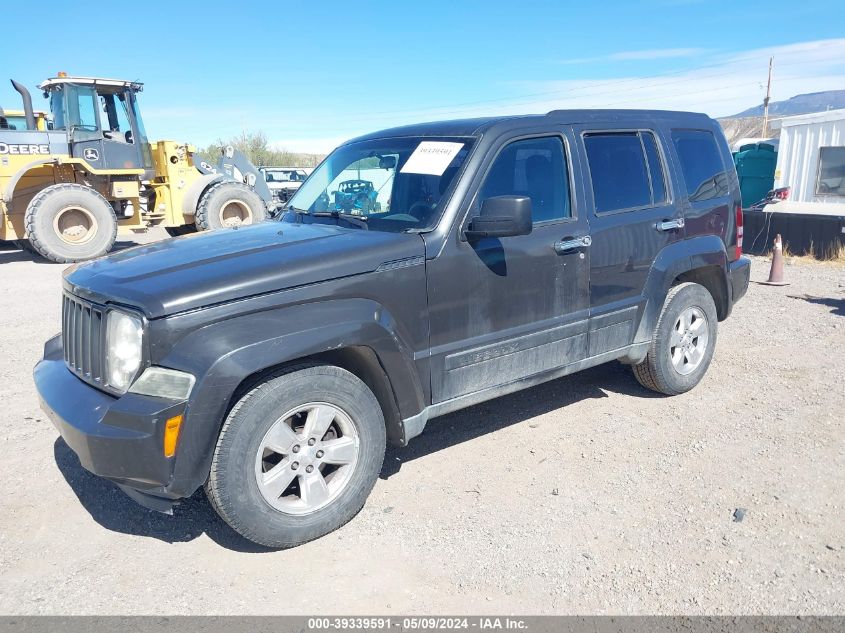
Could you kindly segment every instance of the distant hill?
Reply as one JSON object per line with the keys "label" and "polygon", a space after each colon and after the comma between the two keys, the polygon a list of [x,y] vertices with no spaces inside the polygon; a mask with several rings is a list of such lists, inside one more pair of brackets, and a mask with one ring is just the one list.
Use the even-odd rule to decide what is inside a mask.
{"label": "distant hill", "polygon": [[[831,90],[827,91],[797,95],[786,100],[771,102],[769,108],[769,116],[781,116],[803,114],[824,111],[830,109],[836,109],[845,108],[845,90]],[[763,115],[763,106],[759,105],[726,118],[758,117]]]}
{"label": "distant hill", "polygon": [[[759,137],[762,132],[762,124],[763,120],[762,116],[750,116],[752,117],[730,118],[720,118],[718,121],[722,127],[728,141],[731,145],[740,139]],[[781,130],[773,130],[769,127],[767,137],[778,137]]]}

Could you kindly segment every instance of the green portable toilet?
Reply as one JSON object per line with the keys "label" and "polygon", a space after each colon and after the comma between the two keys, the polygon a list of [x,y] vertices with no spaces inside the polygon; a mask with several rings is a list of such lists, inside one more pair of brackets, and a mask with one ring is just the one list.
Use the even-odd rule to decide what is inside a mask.
{"label": "green portable toilet", "polygon": [[737,153],[733,155],[737,173],[739,178],[743,208],[747,208],[764,199],[767,193],[772,190],[774,182],[774,175],[776,167],[777,155],[773,145],[765,143],[742,145]]}

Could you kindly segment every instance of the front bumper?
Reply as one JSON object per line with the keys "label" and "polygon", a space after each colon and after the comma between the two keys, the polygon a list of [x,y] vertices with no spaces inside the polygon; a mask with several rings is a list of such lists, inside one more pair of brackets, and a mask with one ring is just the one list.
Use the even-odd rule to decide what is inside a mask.
{"label": "front bumper", "polygon": [[97,475],[115,482],[136,501],[155,510],[166,511],[181,494],[169,489],[176,457],[168,458],[163,455],[164,426],[166,419],[185,412],[186,402],[127,393],[119,398],[109,395],[87,384],[67,369],[63,357],[61,337],[57,336],[46,343],[43,358],[35,367],[34,378],[42,408],[70,448],[75,452],[84,468]]}
{"label": "front bumper", "polygon": [[747,257],[743,256],[728,265],[731,288],[732,303],[734,304],[745,296],[747,292],[750,280],[751,260]]}

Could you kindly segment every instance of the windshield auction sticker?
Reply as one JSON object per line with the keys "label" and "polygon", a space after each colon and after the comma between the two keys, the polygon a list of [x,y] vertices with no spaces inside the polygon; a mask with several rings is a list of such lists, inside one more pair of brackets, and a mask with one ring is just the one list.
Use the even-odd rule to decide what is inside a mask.
{"label": "windshield auction sticker", "polygon": [[431,141],[423,141],[417,147],[401,169],[400,173],[408,173],[441,176],[445,170],[464,145],[463,143]]}

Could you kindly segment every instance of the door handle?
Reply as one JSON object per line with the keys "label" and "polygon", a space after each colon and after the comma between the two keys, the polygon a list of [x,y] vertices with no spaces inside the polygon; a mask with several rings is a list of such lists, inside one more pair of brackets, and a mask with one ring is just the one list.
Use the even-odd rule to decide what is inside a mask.
{"label": "door handle", "polygon": [[554,249],[559,255],[576,249],[589,247],[592,242],[592,238],[588,235],[587,235],[576,238],[571,238],[558,241],[554,245]]}
{"label": "door handle", "polygon": [[679,219],[667,220],[663,221],[656,224],[655,228],[659,231],[668,231],[683,228],[685,224],[684,218],[677,218]]}

